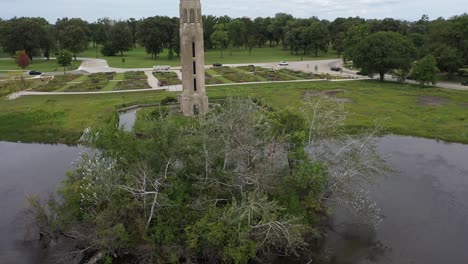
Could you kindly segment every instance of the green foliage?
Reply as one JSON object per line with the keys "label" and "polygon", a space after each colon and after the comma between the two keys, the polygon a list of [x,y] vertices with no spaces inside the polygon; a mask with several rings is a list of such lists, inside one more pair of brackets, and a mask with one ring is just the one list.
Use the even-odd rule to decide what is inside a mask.
{"label": "green foliage", "polygon": [[57,62],[60,66],[64,67],[64,73],[66,68],[66,67],[70,66],[72,62],[72,56],[71,52],[70,52],[66,50],[62,50],[58,53],[57,58]]}
{"label": "green foliage", "polygon": [[384,79],[384,75],[394,69],[408,69],[410,66],[413,59],[416,55],[414,46],[408,39],[399,33],[391,32],[379,32],[362,39],[354,53],[353,58],[354,64],[365,72],[370,74],[375,73],[381,74],[379,75],[382,82]]}
{"label": "green foliage", "polygon": [[[304,128],[305,119],[300,112],[290,109],[268,115],[251,100],[241,100],[228,98],[225,105],[204,118],[185,120],[170,115],[167,108],[159,108],[148,115],[154,123],[144,140],[135,139],[131,134],[111,128],[103,129],[96,133],[86,129],[81,142],[100,151],[82,155],[76,165],[76,170],[69,174],[60,191],[64,202],[52,206],[55,227],[50,233],[68,232],[79,226],[83,236],[79,244],[91,251],[115,256],[113,262],[124,256],[139,260],[143,263],[166,262],[176,263],[185,257],[193,260],[232,263],[249,263],[258,258],[268,259],[278,252],[291,255],[308,246],[305,240],[309,231],[314,229],[321,230],[315,213],[323,209],[309,204],[322,204],[318,199],[322,189],[324,171],[298,150],[305,145]],[[292,174],[288,173],[287,165],[280,165],[269,154],[271,146],[278,148],[277,153],[282,153],[296,164]],[[43,219],[49,219],[49,215],[40,209],[37,214]],[[288,194],[295,196],[294,201],[308,200],[292,204]],[[282,144],[293,147],[283,149]]]}
{"label": "green foliage", "polygon": [[437,76],[439,72],[439,70],[437,67],[437,62],[434,56],[430,55],[429,55],[416,62],[413,67],[411,72],[411,76],[413,77],[420,83],[421,87],[423,87],[428,84],[436,85],[437,81]]}

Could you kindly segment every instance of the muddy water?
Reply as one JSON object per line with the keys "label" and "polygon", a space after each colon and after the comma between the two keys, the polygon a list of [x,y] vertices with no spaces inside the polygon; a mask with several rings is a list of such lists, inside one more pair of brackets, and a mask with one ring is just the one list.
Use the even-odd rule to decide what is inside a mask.
{"label": "muddy water", "polygon": [[132,131],[136,121],[138,109],[135,109],[131,110],[119,113],[119,127],[122,128],[123,128],[123,130],[127,132],[131,132]]}
{"label": "muddy water", "polygon": [[58,145],[26,144],[0,142],[0,258],[0,264],[29,264],[46,263],[41,260],[46,252],[43,252],[39,243],[29,240],[35,237],[28,234],[21,223],[21,213],[27,206],[26,197],[32,194],[40,194],[47,197],[48,194],[54,192],[59,182],[63,179],[66,172],[72,168],[72,162],[78,158],[79,153],[84,148]]}
{"label": "muddy water", "polygon": [[[382,210],[384,220],[375,234],[373,242],[361,239],[347,240],[334,234],[330,236],[339,258],[334,263],[345,264],[356,264],[360,263],[437,264],[443,263],[458,264],[468,264],[468,145],[443,143],[432,140],[397,136],[386,136],[379,141],[379,148],[381,153],[389,156],[390,163],[397,171],[386,176],[379,180],[378,185],[371,188],[372,195]],[[368,234],[363,234],[362,238],[369,238]],[[347,219],[336,219],[345,223]]]}
{"label": "muddy water", "polygon": [[[458,264],[468,263],[468,145],[443,143],[432,140],[407,137],[387,136],[378,141],[380,152],[384,155],[389,155],[389,161],[397,171],[380,179],[377,185],[371,188],[372,195],[382,209],[384,221],[374,235],[372,242],[331,234],[329,244],[336,257],[334,264],[388,263],[437,264],[443,263]],[[25,197],[30,194],[46,194],[54,191],[67,170],[72,168],[72,163],[83,148],[59,145],[20,144],[0,142],[0,264],[28,264],[47,263],[42,260],[47,253],[42,250],[40,244],[32,242],[23,242],[24,230],[15,225],[18,213],[26,207]],[[346,224],[347,218],[335,220]]]}

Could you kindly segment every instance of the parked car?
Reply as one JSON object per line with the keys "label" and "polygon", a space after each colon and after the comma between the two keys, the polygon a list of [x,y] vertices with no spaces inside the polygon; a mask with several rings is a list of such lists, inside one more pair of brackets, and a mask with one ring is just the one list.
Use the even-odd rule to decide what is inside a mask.
{"label": "parked car", "polygon": [[42,75],[42,72],[32,70],[32,71],[29,72],[29,75]]}
{"label": "parked car", "polygon": [[339,67],[331,67],[330,70],[332,71],[336,71],[339,72],[343,70]]}
{"label": "parked car", "polygon": [[282,61],[279,63],[279,66],[287,66],[290,64],[288,62]]}
{"label": "parked car", "polygon": [[220,67],[224,66],[220,63],[215,63],[214,62],[213,67],[217,67],[215,68]]}
{"label": "parked car", "polygon": [[463,81],[462,80],[461,85],[466,86],[468,86],[468,81]]}

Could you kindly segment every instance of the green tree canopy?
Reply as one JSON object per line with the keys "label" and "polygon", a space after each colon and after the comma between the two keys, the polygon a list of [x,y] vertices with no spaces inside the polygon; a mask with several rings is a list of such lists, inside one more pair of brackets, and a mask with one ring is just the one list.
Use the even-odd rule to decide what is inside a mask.
{"label": "green tree canopy", "polygon": [[66,67],[70,66],[73,58],[72,59],[72,54],[70,51],[66,50],[62,50],[58,53],[57,58],[57,63],[64,68],[64,75],[66,72]]}
{"label": "green tree canopy", "polygon": [[413,60],[415,57],[415,49],[411,41],[399,33],[391,32],[380,32],[368,36],[361,41],[356,49],[353,59],[355,66],[360,68],[365,72],[372,74],[373,73],[379,73],[381,82],[384,80],[385,74],[395,69],[409,69]]}
{"label": "green tree canopy", "polygon": [[109,35],[109,43],[113,50],[120,52],[120,55],[123,56],[123,52],[128,51],[133,47],[132,33],[127,23],[122,21],[120,21],[116,23],[110,28]]}
{"label": "green tree canopy", "polygon": [[437,76],[439,72],[439,70],[437,67],[437,62],[434,56],[432,55],[428,55],[414,64],[412,69],[411,72],[411,76],[420,83],[421,87],[423,87],[428,84],[433,84],[434,86],[437,82]]}

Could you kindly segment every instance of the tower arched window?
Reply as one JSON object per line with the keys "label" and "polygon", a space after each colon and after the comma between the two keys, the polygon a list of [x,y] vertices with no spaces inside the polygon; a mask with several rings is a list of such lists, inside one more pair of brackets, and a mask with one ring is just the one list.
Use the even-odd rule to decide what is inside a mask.
{"label": "tower arched window", "polygon": [[195,23],[195,11],[194,9],[190,9],[190,23]]}
{"label": "tower arched window", "polygon": [[188,23],[188,13],[187,9],[184,9],[183,12],[183,23]]}

